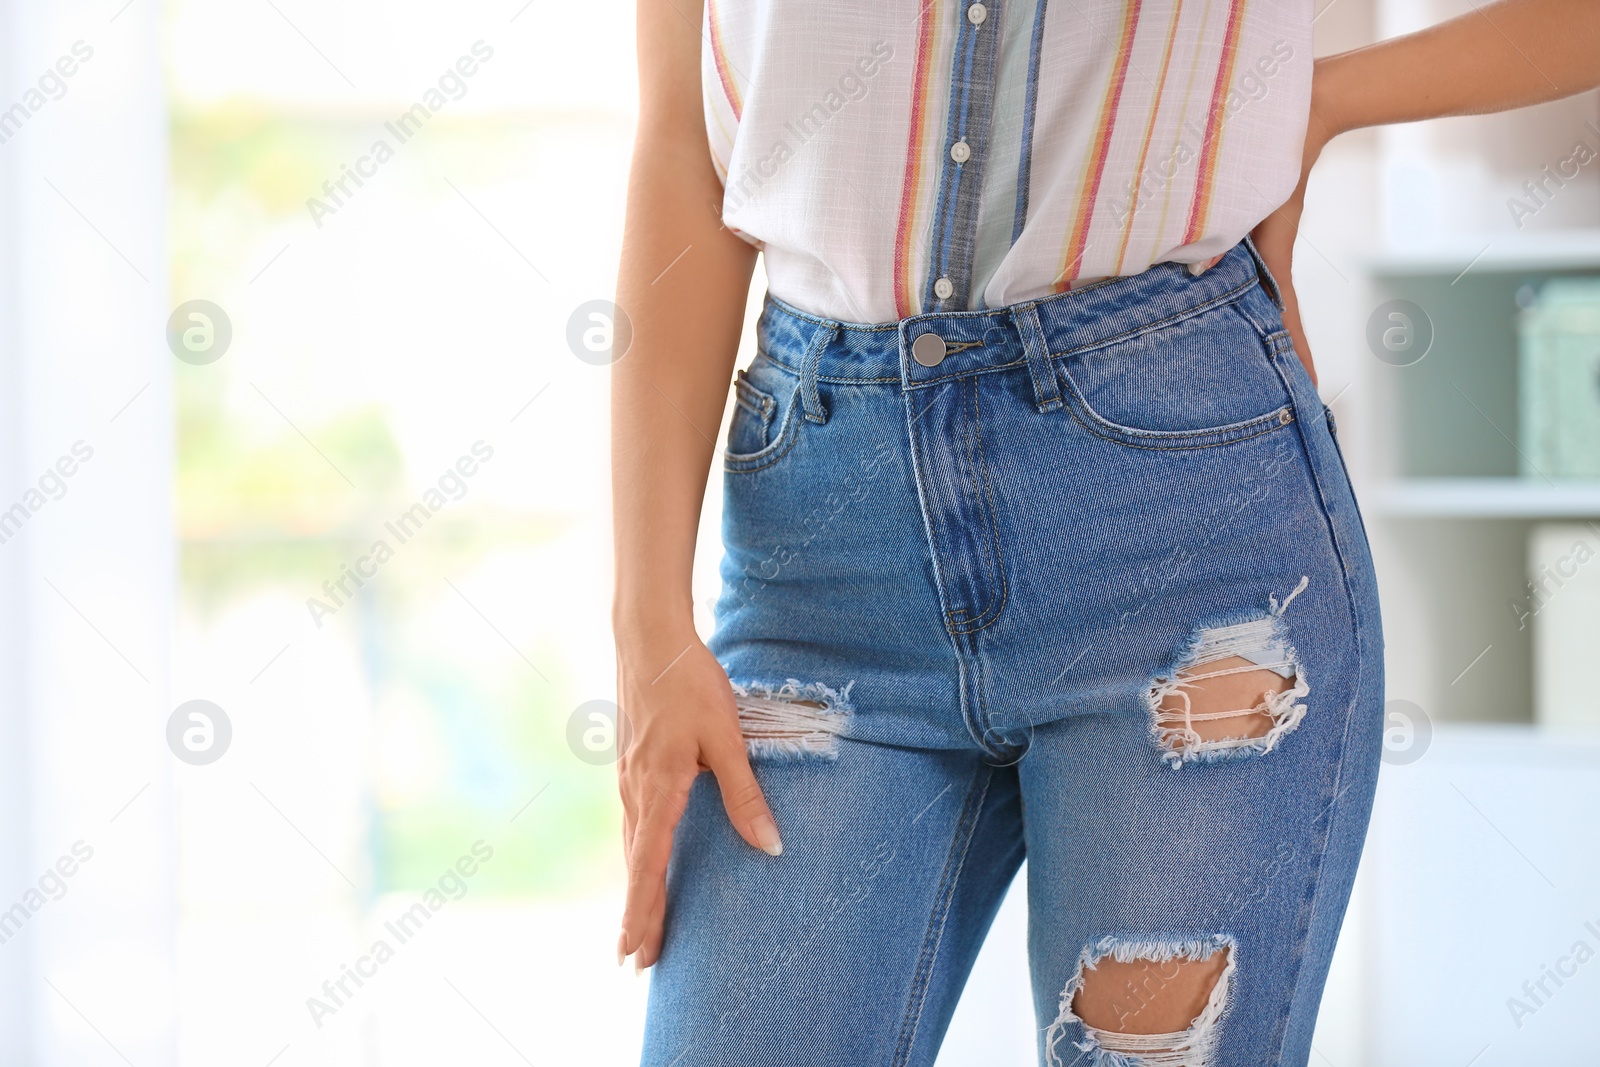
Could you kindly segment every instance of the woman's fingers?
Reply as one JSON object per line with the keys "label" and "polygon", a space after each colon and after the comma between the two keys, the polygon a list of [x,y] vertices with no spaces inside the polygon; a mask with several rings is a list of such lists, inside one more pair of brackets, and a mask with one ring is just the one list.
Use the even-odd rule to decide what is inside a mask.
{"label": "woman's fingers", "polygon": [[636,973],[652,966],[659,960],[664,937],[664,918],[667,900],[664,892],[657,897],[655,905],[647,919],[645,938],[634,955]]}
{"label": "woman's fingers", "polygon": [[1318,382],[1313,358],[1300,316],[1298,300],[1292,277],[1292,259],[1293,237],[1291,233],[1286,239],[1274,242],[1272,255],[1263,250],[1262,255],[1278,284],[1283,305],[1282,317],[1283,325],[1289,334],[1296,353],[1305,367],[1314,386]]}
{"label": "woman's fingers", "polygon": [[754,774],[741,736],[734,730],[730,736],[719,741],[714,748],[705,753],[706,760],[717,780],[727,814],[735,830],[747,843],[774,856],[781,854],[782,844],[775,821]]}
{"label": "woman's fingers", "polygon": [[1313,385],[1317,385],[1317,375],[1313,358],[1299,313],[1297,297],[1294,291],[1292,282],[1281,283],[1285,305],[1283,313],[1283,320],[1286,329],[1289,333],[1296,352],[1304,365]]}
{"label": "woman's fingers", "polygon": [[1300,187],[1289,200],[1260,223],[1251,234],[1252,240],[1278,285],[1284,306],[1282,316],[1283,324],[1314,385],[1317,379],[1314,364],[1299,313],[1298,301],[1292,278],[1292,255],[1302,210],[1305,182],[1303,177]]}
{"label": "woman's fingers", "polygon": [[[629,787],[630,776],[629,772],[634,763],[629,743],[632,735],[632,719],[626,706],[619,703],[616,724],[615,741],[617,757],[616,766],[619,792],[623,808],[623,835],[624,857],[625,864],[631,855],[633,844],[633,837],[639,814],[636,797]],[[618,693],[624,693],[625,687],[619,678]]]}
{"label": "woman's fingers", "polygon": [[623,809],[623,848],[625,866],[629,862],[631,855],[635,828],[637,821],[637,811],[628,787],[627,775],[623,765],[619,763],[618,776],[618,786]]}
{"label": "woman's fingers", "polygon": [[632,954],[648,943],[656,945],[658,950],[661,918],[664,914],[665,880],[675,827],[682,815],[694,774],[692,770],[686,775],[675,775],[670,782],[655,782],[648,774],[641,774],[634,786],[639,810],[628,861],[628,884],[619,950],[621,956]]}

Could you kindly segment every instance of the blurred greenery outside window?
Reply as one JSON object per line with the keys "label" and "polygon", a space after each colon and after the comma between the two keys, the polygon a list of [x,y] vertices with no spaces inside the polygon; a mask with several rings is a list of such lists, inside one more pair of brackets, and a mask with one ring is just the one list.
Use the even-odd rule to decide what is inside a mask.
{"label": "blurred greenery outside window", "polygon": [[[374,746],[376,766],[351,768],[371,783],[368,842],[376,893],[426,889],[479,837],[496,845],[496,856],[473,880],[473,895],[576,894],[599,882],[615,836],[610,768],[588,766],[567,750],[563,726],[575,699],[558,648],[503,649],[504,670],[485,672],[437,650],[420,615],[438,594],[437,577],[460,573],[495,557],[547,548],[568,520],[561,515],[509,510],[468,494],[438,512],[394,564],[386,566],[314,634],[313,641],[340,632],[357,651],[376,736],[401,740]],[[252,375],[262,363],[297,364],[314,380],[320,361],[340,358],[338,338],[311,335],[296,346],[254,354],[251,367],[231,359],[177,370],[178,523],[181,543],[181,612],[202,630],[234,604],[267,592],[310,598],[361,556],[438,475],[408,468],[391,411],[357,389],[315,405],[330,414],[292,423],[279,409],[296,397],[268,396]],[[331,116],[233,101],[196,103],[174,93],[170,118],[170,239],[173,300],[247,290],[258,273],[288,266],[268,259],[281,244],[284,258],[312,254],[307,199],[370,146],[383,124],[404,108],[372,108],[370,114]],[[453,116],[445,111],[406,147],[407,166],[384,168],[376,178],[409,201],[438,197],[415,176],[437,161],[463,173],[505,175],[560,119]],[[398,316],[430,313],[401,291],[390,308]],[[439,352],[394,352],[396,361],[438,358]],[[537,793],[537,818],[511,818]],[[241,316],[235,335],[253,325]]]}

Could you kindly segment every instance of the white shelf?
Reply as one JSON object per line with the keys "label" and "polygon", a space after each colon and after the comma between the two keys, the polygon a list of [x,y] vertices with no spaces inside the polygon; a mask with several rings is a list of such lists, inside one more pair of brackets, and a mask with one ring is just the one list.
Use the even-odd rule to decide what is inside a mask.
{"label": "white shelf", "polygon": [[1573,229],[1559,231],[1493,233],[1470,235],[1417,247],[1385,249],[1369,257],[1366,263],[1372,272],[1381,276],[1459,274],[1470,267],[1472,272],[1498,272],[1600,269],[1600,229]]}
{"label": "white shelf", "polygon": [[1370,495],[1374,512],[1387,517],[1437,518],[1600,518],[1600,480],[1547,483],[1537,479],[1501,478],[1404,479],[1378,486]]}

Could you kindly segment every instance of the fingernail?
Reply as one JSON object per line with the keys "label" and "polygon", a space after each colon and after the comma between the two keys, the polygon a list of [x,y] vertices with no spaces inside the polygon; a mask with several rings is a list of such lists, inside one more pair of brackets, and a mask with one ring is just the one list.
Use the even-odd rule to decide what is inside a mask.
{"label": "fingernail", "polygon": [[636,978],[643,974],[644,968],[640,965],[636,958],[635,962],[634,971]]}
{"label": "fingernail", "polygon": [[1188,268],[1189,272],[1192,276],[1197,276],[1204,272],[1208,265],[1207,261],[1201,261],[1190,264]]}
{"label": "fingernail", "polygon": [[616,951],[618,967],[621,967],[625,961],[626,955],[624,947],[626,935],[624,932],[619,935]]}
{"label": "fingernail", "polygon": [[752,825],[753,832],[761,848],[770,855],[775,856],[781,855],[783,847],[776,825],[770,816],[763,815],[757,818]]}

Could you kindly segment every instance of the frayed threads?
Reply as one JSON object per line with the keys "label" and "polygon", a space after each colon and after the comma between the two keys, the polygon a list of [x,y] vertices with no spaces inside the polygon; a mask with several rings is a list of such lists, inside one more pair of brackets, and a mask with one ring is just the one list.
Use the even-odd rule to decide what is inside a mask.
{"label": "frayed threads", "polygon": [[[1152,735],[1164,761],[1175,770],[1187,762],[1212,762],[1236,758],[1265,755],[1300,724],[1309,708],[1300,702],[1311,691],[1298,657],[1288,638],[1282,617],[1292,601],[1309,586],[1306,575],[1282,602],[1270,594],[1268,615],[1232,625],[1200,629],[1191,638],[1170,677],[1162,676],[1153,681],[1146,698],[1152,718]],[[1282,692],[1263,691],[1262,699],[1250,708],[1196,713],[1187,689],[1198,681],[1230,674],[1248,673],[1267,669],[1295,683]],[[1260,714],[1271,721],[1271,727],[1260,736],[1203,740],[1194,724]],[[1251,662],[1246,666],[1185,674],[1190,668],[1235,657]],[[1175,710],[1161,707],[1169,697],[1176,697],[1181,707]]]}
{"label": "frayed threads", "polygon": [[1275,595],[1269,594],[1270,613],[1275,616],[1281,616],[1287,609],[1290,603],[1309,586],[1309,576],[1302,576],[1301,580],[1280,606]]}
{"label": "frayed threads", "polygon": [[794,678],[777,687],[762,683],[732,684],[742,732],[750,756],[768,758],[837,757],[837,737],[843,733],[853,709],[848,700],[853,681],[838,691],[819,683],[802,683]]}
{"label": "frayed threads", "polygon": [[[1062,1040],[1070,1023],[1076,1023],[1084,1029],[1084,1039],[1073,1044],[1083,1054],[1077,1059],[1089,1067],[1208,1067],[1215,1050],[1220,1022],[1228,1007],[1236,964],[1236,944],[1232,938],[1221,934],[1206,938],[1164,942],[1147,941],[1127,942],[1108,936],[1083,952],[1076,972],[1063,989],[1057,1016],[1045,1034],[1045,1057],[1050,1067],[1063,1067],[1055,1046]],[[1072,1011],[1072,1004],[1085,980],[1085,973],[1107,958],[1124,963],[1140,961],[1163,963],[1174,961],[1204,962],[1220,951],[1227,952],[1227,964],[1213,986],[1205,1007],[1186,1030],[1169,1034],[1142,1035],[1100,1030],[1085,1023]]]}
{"label": "frayed threads", "polygon": [[[1152,734],[1165,762],[1175,770],[1188,762],[1213,762],[1268,754],[1287,735],[1301,724],[1309,707],[1300,701],[1309,694],[1310,686],[1295,660],[1289,658],[1277,662],[1205,672],[1162,681],[1152,687],[1149,697],[1153,715]],[[1294,685],[1280,692],[1264,692],[1262,700],[1251,708],[1196,713],[1185,687],[1208,678],[1273,668],[1280,665],[1293,668]],[[1233,719],[1256,714],[1264,715],[1273,723],[1264,734],[1234,738],[1203,739],[1194,725],[1200,722]],[[1162,709],[1161,704],[1169,696],[1175,695],[1183,705],[1176,711]]]}

